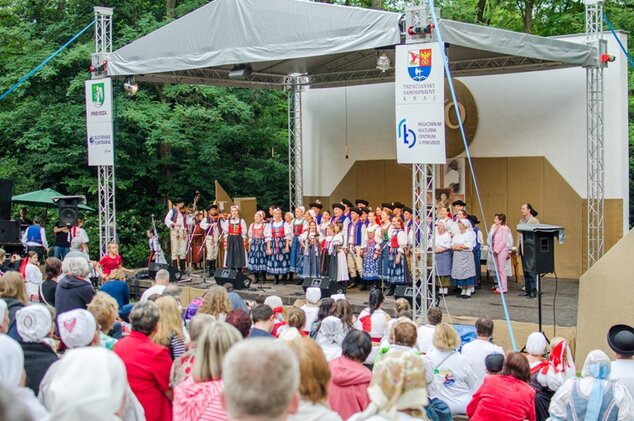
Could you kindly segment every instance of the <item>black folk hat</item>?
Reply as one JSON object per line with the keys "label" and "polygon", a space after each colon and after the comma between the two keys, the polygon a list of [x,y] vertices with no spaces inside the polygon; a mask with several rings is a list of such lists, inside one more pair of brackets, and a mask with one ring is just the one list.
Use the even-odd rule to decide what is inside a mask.
{"label": "black folk hat", "polygon": [[616,353],[628,357],[634,356],[634,329],[630,326],[622,324],[618,324],[613,326],[609,329],[607,338],[609,346]]}

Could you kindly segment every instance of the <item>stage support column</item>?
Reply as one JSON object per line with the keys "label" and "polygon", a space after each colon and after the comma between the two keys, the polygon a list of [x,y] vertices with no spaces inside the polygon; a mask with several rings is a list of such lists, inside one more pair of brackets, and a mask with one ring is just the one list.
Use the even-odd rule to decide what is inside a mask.
{"label": "stage support column", "polygon": [[303,205],[303,157],[302,142],[303,138],[302,125],[302,93],[304,86],[308,81],[307,76],[293,74],[286,77],[285,85],[288,96],[288,110],[289,140],[288,144],[289,172],[289,206],[291,210],[295,207]]}
{"label": "stage support column", "polygon": [[586,24],[586,44],[596,47],[597,56],[594,65],[586,67],[587,155],[587,265],[586,270],[595,264],[604,254],[604,199],[605,195],[604,184],[605,179],[604,172],[604,79],[603,70],[608,64],[601,61],[601,55],[606,53],[607,44],[603,37],[603,0],[585,0]]}

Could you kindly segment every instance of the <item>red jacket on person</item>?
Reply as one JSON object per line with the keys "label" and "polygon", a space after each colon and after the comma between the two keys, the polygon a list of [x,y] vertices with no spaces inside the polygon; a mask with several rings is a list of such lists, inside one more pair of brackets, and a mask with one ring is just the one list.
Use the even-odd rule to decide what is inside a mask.
{"label": "red jacket on person", "polygon": [[338,413],[344,420],[350,417],[354,414],[365,410],[370,402],[367,392],[368,387],[372,378],[372,374],[370,370],[361,363],[343,356],[333,359],[329,364],[330,370],[332,374],[329,387],[329,404],[332,410]]}
{"label": "red jacket on person", "polygon": [[535,391],[529,384],[509,375],[491,375],[486,377],[483,384],[473,396],[472,400],[468,405],[466,411],[470,421],[489,421],[494,420],[517,421],[527,420],[532,421],[536,421],[535,406]]}

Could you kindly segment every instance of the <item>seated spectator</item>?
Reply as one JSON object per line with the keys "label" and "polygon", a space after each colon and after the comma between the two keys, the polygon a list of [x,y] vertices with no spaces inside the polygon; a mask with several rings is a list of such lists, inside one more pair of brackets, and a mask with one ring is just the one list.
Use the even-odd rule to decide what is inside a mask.
{"label": "seated spectator", "polygon": [[309,287],[306,291],[306,303],[300,307],[306,313],[306,323],[304,329],[305,333],[309,335],[313,324],[317,319],[319,311],[319,302],[321,298],[321,289],[317,287]]}
{"label": "seated spectator", "polygon": [[384,296],[380,289],[376,288],[369,293],[369,306],[360,312],[357,322],[357,327],[369,333],[372,339],[373,344],[373,348],[366,363],[371,364],[378,354],[380,342],[384,335],[387,323],[390,319],[390,317],[382,308],[384,300]]}
{"label": "seated spectator", "polygon": [[403,317],[407,317],[412,320],[411,306],[409,302],[406,298],[400,298],[395,301],[395,314],[396,318]]}
{"label": "seated spectator", "polygon": [[342,324],[344,335],[355,328],[356,317],[354,317],[353,310],[352,306],[349,301],[344,299],[345,300],[337,300],[331,310],[331,315],[340,319]]}
{"label": "seated spectator", "polygon": [[140,302],[146,302],[151,295],[157,294],[162,295],[163,292],[166,286],[169,285],[170,277],[169,270],[161,269],[156,272],[154,285],[149,288],[143,293],[141,297]]}
{"label": "seated spectator", "polygon": [[531,371],[531,385],[536,391],[535,401],[536,415],[537,421],[545,421],[548,417],[548,409],[553,395],[564,382],[568,379],[576,376],[576,369],[570,349],[567,342],[562,338],[556,337],[551,340],[551,352],[548,360],[541,364],[533,367]]}
{"label": "seated spectator", "polygon": [[331,311],[335,304],[335,300],[331,298],[324,298],[321,302],[317,313],[317,317],[314,321],[310,327],[310,337],[314,339],[316,338],[319,327],[322,321],[331,314]]}
{"label": "seated spectator", "polygon": [[179,312],[178,304],[174,298],[170,296],[161,296],[155,303],[159,310],[160,316],[156,331],[152,336],[152,341],[157,344],[167,347],[170,357],[172,360],[184,354],[186,350],[185,338],[183,333],[184,329],[180,311]]}
{"label": "seated spectator", "polygon": [[621,324],[610,327],[608,334],[608,343],[610,347],[616,354],[616,361],[611,362],[611,371],[610,376],[613,380],[617,380],[627,387],[631,395],[634,397],[634,329],[630,326]]}
{"label": "seated spectator", "polygon": [[39,298],[42,303],[55,308],[55,294],[56,292],[58,279],[61,273],[62,262],[58,259],[54,257],[49,257],[44,263],[45,280],[41,283],[39,294]]}
{"label": "seated spectator", "polygon": [[100,288],[100,291],[107,293],[117,301],[119,312],[119,316],[127,320],[127,317],[133,305],[130,302],[130,292],[129,287],[125,280],[125,272],[120,269],[113,269],[108,276],[108,280],[103,283]]}
{"label": "seated spectator", "polygon": [[170,378],[170,386],[174,388],[189,376],[190,376],[192,371],[195,360],[195,354],[198,339],[203,330],[208,326],[216,322],[213,316],[205,314],[194,315],[189,324],[189,332],[191,340],[190,344],[191,348],[183,355],[175,359],[171,369]]}
{"label": "seated spectator", "polygon": [[0,301],[0,333],[5,334],[8,332],[9,326],[9,316],[8,307],[5,301],[1,300]]}
{"label": "seated spectator", "polygon": [[[328,387],[331,375],[328,364],[320,347],[311,339],[306,336],[288,344],[299,359],[300,382],[299,389],[301,398],[297,412],[287,418],[290,421],[340,421],[343,419],[339,415],[328,407]],[[322,325],[322,330],[328,321],[327,317]],[[341,322],[335,318],[339,323]]]}
{"label": "seated spectator", "polygon": [[21,262],[22,258],[17,254],[13,254],[8,260],[6,256],[6,251],[0,247],[0,274],[4,274],[11,271],[19,272]]}
{"label": "seated spectator", "polygon": [[551,401],[549,409],[550,419],[555,420],[582,420],[586,421],[605,420],[634,420],[634,400],[624,385],[617,381],[613,381],[610,377],[611,364],[609,358],[603,351],[595,350],[590,352],[586,358],[581,374],[581,379],[574,377],[567,380],[557,391]]}
{"label": "seated spectator", "polygon": [[539,332],[533,332],[528,336],[525,348],[526,352],[525,357],[528,360],[532,376],[548,362],[544,358],[544,356],[546,349],[548,343],[543,333]]}
{"label": "seated spectator", "polygon": [[92,300],[86,309],[95,317],[99,327],[99,345],[112,351],[117,341],[118,340],[108,335],[108,334],[112,329],[115,324],[118,312],[117,302],[109,295],[103,292],[97,292]]}
{"label": "seated spectator", "polygon": [[132,331],[129,336],[118,341],[114,348],[114,352],[123,360],[127,372],[128,382],[132,390],[145,410],[147,420],[167,421],[172,419],[172,410],[171,406],[172,390],[169,385],[169,378],[172,362],[167,348],[153,343],[149,338],[157,329],[160,316],[158,307],[152,302],[136,303],[130,315],[130,320],[132,327]]}
{"label": "seated spectator", "polygon": [[391,353],[404,351],[417,353],[417,349],[415,347],[417,343],[417,325],[410,319],[406,317],[399,317],[401,318],[389,320],[387,331],[381,343],[381,348],[373,364],[375,364],[385,355]]}
{"label": "seated spectator", "polygon": [[227,420],[227,415],[221,404],[221,396],[223,388],[222,371],[222,365],[225,355],[231,347],[242,339],[241,334],[232,326],[224,322],[219,322],[207,326],[200,335],[195,355],[195,360],[191,377],[188,377],[175,388],[174,392],[173,413],[176,420],[190,421],[207,420],[216,420],[220,421]]}
{"label": "seated spectator", "polygon": [[113,352],[97,347],[85,347],[68,351],[56,367],[55,373],[51,377],[47,400],[50,405],[50,420],[113,420],[123,418],[128,404],[126,397],[128,386],[126,379],[126,370],[121,360]]}
{"label": "seated spectator", "polygon": [[237,310],[243,310],[248,314],[250,310],[245,302],[239,294],[234,291],[234,287],[231,283],[227,283],[223,286],[227,291],[230,303],[232,309]]}
{"label": "seated spectator", "polygon": [[535,420],[535,392],[528,384],[530,377],[530,372],[527,360],[519,353],[509,353],[506,358],[502,375],[487,376],[482,385],[473,396],[467,407],[467,415],[471,421],[507,420],[512,421]]}
{"label": "seated spectator", "polygon": [[262,337],[269,338],[273,338],[272,331],[275,323],[273,311],[267,304],[260,304],[255,306],[251,312],[253,324],[250,331],[249,338]]}
{"label": "seated spectator", "polygon": [[419,326],[417,344],[418,350],[423,353],[427,353],[433,349],[433,339],[436,325],[440,324],[442,321],[442,311],[437,307],[430,307],[426,314],[427,324]]}
{"label": "seated spectator", "polygon": [[283,310],[284,310],[282,301],[279,296],[272,295],[265,298],[264,304],[269,306],[273,312],[275,321],[273,329],[270,333],[275,337],[279,337],[279,328],[286,325],[283,315]]}
{"label": "seated spectator", "polygon": [[229,419],[233,421],[259,421],[263,420],[274,421],[285,421],[288,415],[296,414],[300,399],[299,391],[300,379],[299,362],[289,347],[282,343],[261,338],[240,342],[232,347],[225,357],[222,368],[224,386],[222,402]]}
{"label": "seated spectator", "polygon": [[485,358],[485,367],[488,375],[494,375],[498,374],[502,371],[505,359],[505,355],[497,353],[492,353]]}
{"label": "seated spectator", "polygon": [[19,272],[9,272],[0,277],[0,298],[7,304],[7,308],[9,320],[8,335],[17,340],[19,339],[16,328],[15,316],[18,310],[25,307],[28,303],[28,299],[25,288],[24,280]]}
{"label": "seated spectator", "polygon": [[304,312],[302,309],[295,307],[287,307],[286,318],[286,325],[282,326],[278,329],[278,335],[280,335],[287,329],[296,329],[301,336],[307,336],[304,329],[306,322],[306,317]]}
{"label": "seated spectator", "polygon": [[435,371],[435,382],[438,386],[437,397],[447,404],[454,415],[466,413],[466,407],[475,391],[477,378],[468,360],[462,355],[456,351],[461,342],[459,335],[451,325],[442,323],[436,326],[434,336],[434,349],[426,354],[426,361]]}
{"label": "seated spectator", "polygon": [[65,275],[58,284],[55,297],[55,308],[57,315],[78,308],[85,309],[95,295],[91,282],[87,277],[89,273],[90,269],[88,262],[84,259],[79,257],[69,257],[64,260],[62,264],[62,270]]}
{"label": "seated spectator", "polygon": [[342,354],[342,343],[344,338],[343,327],[340,319],[334,316],[328,316],[322,321],[316,340],[317,343],[321,348],[325,356],[327,361],[331,361],[341,356]]}
{"label": "seated spectator", "polygon": [[24,366],[26,373],[27,386],[37,395],[41,381],[49,367],[58,359],[57,355],[52,347],[53,325],[53,321],[51,313],[44,305],[38,304],[33,304],[19,310],[16,315],[16,324],[19,337],[18,341],[24,353]]}
{"label": "seated spectator", "polygon": [[329,362],[331,377],[328,399],[331,408],[340,415],[343,419],[347,419],[354,414],[365,410],[370,402],[367,389],[372,379],[372,373],[363,363],[370,353],[372,346],[370,336],[365,332],[351,329],[345,337],[342,344],[342,356]]}
{"label": "seated spectator", "polygon": [[[24,354],[22,349],[18,343],[7,335],[0,334],[0,386],[7,388],[8,390],[1,390],[0,395],[7,394],[11,396],[11,405],[22,404],[27,410],[31,420],[36,420],[45,419],[48,414],[46,410],[37,399],[32,389],[28,388],[25,383],[24,358]],[[4,418],[0,414],[0,419],[4,419],[10,421],[17,418],[10,417]]]}
{"label": "seated spectator", "polygon": [[387,421],[392,420],[403,421],[427,419],[424,408],[428,403],[426,388],[425,364],[422,358],[413,353],[405,352],[401,353],[394,353],[386,356],[376,365],[368,391],[371,402],[366,410],[351,417],[348,421],[360,421],[364,420],[381,421]]}
{"label": "seated spectator", "polygon": [[81,309],[76,309],[65,313],[60,314],[57,318],[59,328],[59,334],[62,341],[68,349],[90,346],[95,345],[99,345],[100,339],[96,321],[94,317],[89,311]]}
{"label": "seated spectator", "polygon": [[226,289],[221,286],[211,286],[203,298],[203,302],[198,310],[197,314],[203,313],[212,315],[217,321],[225,321],[227,313],[229,313],[232,309]]}
{"label": "seated spectator", "polygon": [[249,336],[251,328],[251,319],[248,313],[243,310],[232,310],[227,314],[226,321],[229,324],[235,327],[241,334],[243,339]]}
{"label": "seated spectator", "polygon": [[493,334],[494,325],[492,320],[487,318],[479,318],[475,323],[477,338],[463,346],[461,352],[464,357],[469,361],[477,378],[476,389],[482,384],[486,375],[485,358],[492,353],[498,353],[504,355],[503,349],[491,342]]}

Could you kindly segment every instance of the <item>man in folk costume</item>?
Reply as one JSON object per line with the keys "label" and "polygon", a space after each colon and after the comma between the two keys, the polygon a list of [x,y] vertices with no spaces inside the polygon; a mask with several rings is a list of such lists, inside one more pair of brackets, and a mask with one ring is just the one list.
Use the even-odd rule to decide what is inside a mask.
{"label": "man in folk costume", "polygon": [[457,222],[459,219],[457,216],[457,212],[461,211],[461,210],[465,211],[465,216],[467,215],[466,210],[466,203],[462,200],[459,199],[452,202],[452,218],[453,222]]}
{"label": "man in folk costume", "polygon": [[217,267],[217,262],[219,251],[219,243],[222,233],[222,229],[218,212],[218,205],[214,203],[207,208],[208,214],[200,223],[200,227],[204,230],[205,234],[206,263],[206,268],[209,277],[213,275]]}
{"label": "man in folk costume", "polygon": [[407,237],[407,244],[405,251],[406,264],[404,266],[406,282],[411,282],[412,264],[412,254],[420,236],[420,232],[417,232],[414,222],[413,213],[413,209],[404,205],[403,212],[404,221],[403,224],[405,233]]}
{"label": "man in folk costume", "polygon": [[344,215],[345,206],[342,204],[338,203],[334,203],[332,206],[333,210],[333,215],[331,221],[332,225],[333,224],[340,222],[346,226],[347,224],[347,220]]}
{"label": "man in folk costume", "polygon": [[179,267],[181,272],[185,274],[186,268],[186,257],[188,237],[188,226],[192,222],[190,217],[186,214],[184,206],[185,202],[182,198],[175,199],[175,205],[167,214],[164,220],[165,225],[170,229],[171,257],[173,267]]}
{"label": "man in folk costume", "polygon": [[44,228],[41,226],[42,222],[41,217],[34,217],[34,224],[25,229],[22,238],[22,243],[26,249],[26,252],[35,251],[38,255],[38,261],[42,264],[44,261],[44,257],[48,249],[48,245]]}
{"label": "man in folk costume", "polygon": [[366,227],[362,222],[360,218],[362,211],[359,209],[354,207],[350,209],[351,216],[351,220],[346,229],[345,241],[344,246],[347,250],[347,259],[349,276],[352,281],[350,288],[353,288],[362,282],[363,268],[363,254],[365,234]]}
{"label": "man in folk costume", "polygon": [[318,201],[309,203],[310,208],[309,212],[313,218],[316,222],[318,226],[321,224],[322,220],[321,210],[323,209],[323,205]]}
{"label": "man in folk costume", "polygon": [[341,204],[345,206],[344,207],[343,216],[345,220],[350,221],[351,217],[350,213],[350,209],[353,207],[353,203],[349,200],[345,198],[341,199]]}
{"label": "man in folk costume", "polygon": [[369,202],[367,200],[361,199],[356,199],[355,202],[356,207],[361,210],[362,214],[361,215],[361,219],[366,228],[369,223],[367,216],[368,209],[366,208],[369,206]]}

